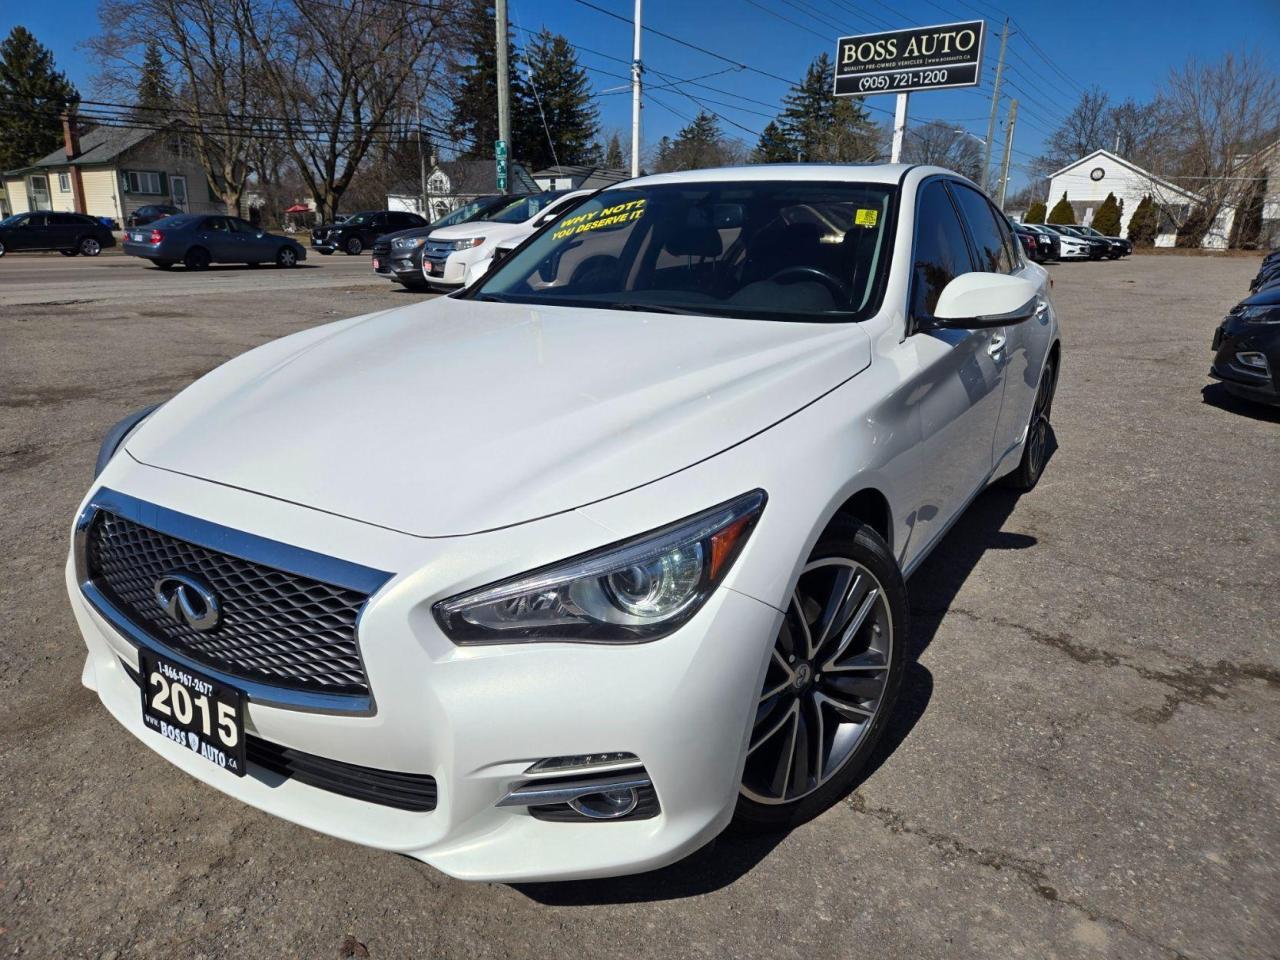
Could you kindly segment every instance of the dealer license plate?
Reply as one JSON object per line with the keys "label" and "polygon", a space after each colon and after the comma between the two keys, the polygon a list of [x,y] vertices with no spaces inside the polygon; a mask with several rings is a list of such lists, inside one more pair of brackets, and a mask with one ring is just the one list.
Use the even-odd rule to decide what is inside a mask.
{"label": "dealer license plate", "polygon": [[139,232],[134,232],[130,234],[130,239],[135,242],[143,242],[144,238],[143,233]]}
{"label": "dealer license plate", "polygon": [[375,257],[372,261],[372,266],[375,271],[380,271],[382,268],[382,263],[379,259]]}
{"label": "dealer license plate", "polygon": [[162,656],[141,650],[139,655],[142,678],[142,713],[144,724],[150,729],[181,745],[223,769],[238,776],[245,776],[244,693],[194,672]]}
{"label": "dealer license plate", "polygon": [[430,274],[435,272],[435,266],[432,261],[424,259],[423,264],[423,270],[424,274]]}

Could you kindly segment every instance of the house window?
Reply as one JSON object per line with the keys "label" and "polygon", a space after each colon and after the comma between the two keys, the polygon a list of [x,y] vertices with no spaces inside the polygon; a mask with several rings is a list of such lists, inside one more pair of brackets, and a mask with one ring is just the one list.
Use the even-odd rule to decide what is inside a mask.
{"label": "house window", "polygon": [[58,182],[60,192],[66,193],[71,191],[70,177],[68,173],[58,173]]}
{"label": "house window", "polygon": [[121,175],[123,189],[127,193],[149,195],[163,195],[161,176],[158,172],[147,171],[123,171]]}

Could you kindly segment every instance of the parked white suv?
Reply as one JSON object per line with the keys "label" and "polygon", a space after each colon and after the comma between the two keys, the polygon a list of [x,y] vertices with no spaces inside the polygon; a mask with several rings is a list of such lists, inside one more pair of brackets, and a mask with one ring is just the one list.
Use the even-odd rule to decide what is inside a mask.
{"label": "parked white suv", "polygon": [[1024,260],[1004,218],[972,183],[938,167],[782,165],[649,176],[594,195],[463,294],[316,327],[253,349],[206,375],[158,409],[126,419],[103,441],[98,474],[79,511],[65,577],[88,652],[82,677],[120,724],[176,766],[227,794],[293,821],[356,842],[408,854],[457,877],[507,881],[587,877],[647,870],[686,856],[735,821],[748,830],[787,828],[816,815],[855,786],[891,718],[908,654],[907,580],[975,496],[997,478],[1029,490],[1044,468],[1061,346],[1045,270]]}
{"label": "parked white suv", "polygon": [[522,242],[547,223],[589,195],[591,191],[535,193],[512,201],[511,205],[485,220],[459,224],[433,231],[424,247],[422,262],[423,279],[435,290],[455,290],[482,277],[492,263],[497,245],[504,242],[509,248]]}

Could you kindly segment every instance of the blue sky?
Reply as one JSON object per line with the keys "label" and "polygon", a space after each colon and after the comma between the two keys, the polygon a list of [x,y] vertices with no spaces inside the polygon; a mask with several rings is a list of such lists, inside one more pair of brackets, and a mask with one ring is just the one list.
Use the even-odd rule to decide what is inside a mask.
{"label": "blue sky", "polygon": [[[835,36],[904,26],[983,18],[988,21],[988,47],[982,88],[915,94],[911,102],[912,118],[944,118],[984,136],[1001,19],[1010,12],[1015,20],[1005,94],[1020,98],[1014,160],[1026,164],[1083,88],[1098,83],[1116,100],[1149,98],[1171,69],[1193,56],[1209,60],[1245,45],[1264,54],[1280,72],[1280,0],[1161,0],[1026,0],[1018,4],[1000,0],[644,0],[645,24],[780,77],[800,79],[814,55],[834,49]],[[657,90],[669,81],[649,75],[653,98],[644,110],[644,138],[650,143],[679,129],[699,108],[689,93],[722,117],[724,129],[752,144],[787,89],[784,84],[647,33],[643,55],[647,67],[673,78],[698,79],[716,90],[683,85]],[[571,0],[510,0],[513,24],[531,31],[546,26],[576,44],[595,84],[604,126],[628,131],[630,124],[630,94],[605,92],[624,83],[631,51],[630,26]],[[0,33],[21,22],[54,51],[58,62],[86,96],[92,96],[95,69],[79,45],[97,29],[97,0],[61,0],[56,5],[8,1],[0,5]],[[886,120],[894,107],[892,95],[868,98],[876,119]],[[629,18],[633,0],[590,0]],[[1068,75],[1066,80],[1045,63],[1041,51]],[[1025,171],[1015,168],[1014,187],[1025,183]]]}

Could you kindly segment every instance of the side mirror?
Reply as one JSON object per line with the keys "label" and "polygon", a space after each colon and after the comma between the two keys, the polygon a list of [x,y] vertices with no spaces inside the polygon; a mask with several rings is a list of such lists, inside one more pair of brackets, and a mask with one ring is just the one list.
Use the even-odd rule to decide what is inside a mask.
{"label": "side mirror", "polygon": [[973,329],[1004,326],[1023,322],[1033,317],[1037,309],[1038,288],[1030,281],[1009,275],[981,272],[972,272],[956,277],[943,289],[932,317],[927,319],[925,326],[964,329]]}

